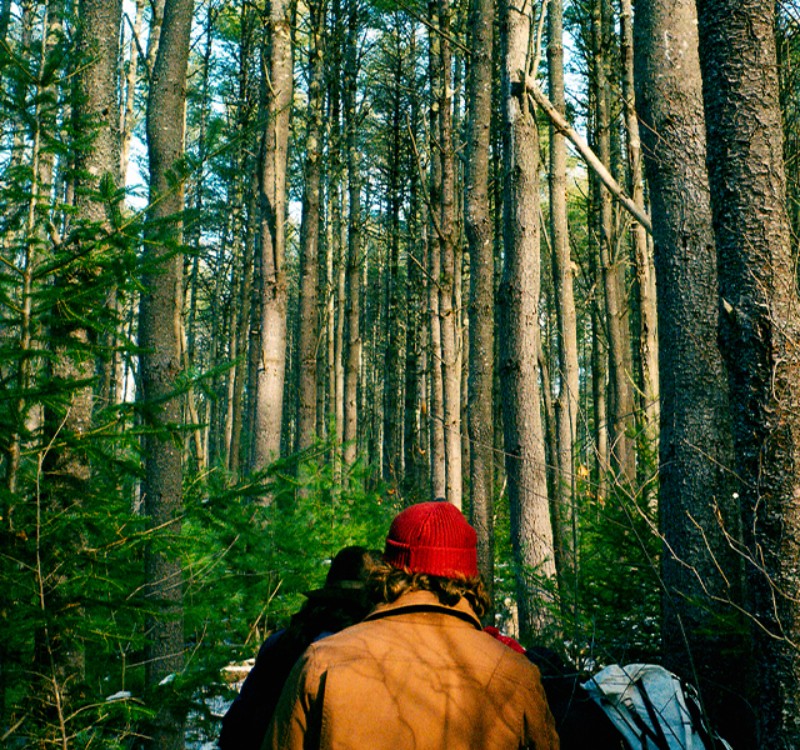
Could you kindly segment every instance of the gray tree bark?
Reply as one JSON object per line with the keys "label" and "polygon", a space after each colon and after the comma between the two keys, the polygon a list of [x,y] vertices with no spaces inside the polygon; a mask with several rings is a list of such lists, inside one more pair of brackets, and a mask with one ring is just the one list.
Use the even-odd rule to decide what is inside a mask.
{"label": "gray tree bark", "polygon": [[661,397],[660,468],[660,529],[664,539],[662,570],[664,585],[662,637],[665,665],[699,686],[704,704],[722,735],[752,748],[753,715],[747,699],[752,666],[744,656],[732,660],[730,653],[748,651],[739,634],[743,630],[732,606],[722,618],[726,603],[741,605],[743,568],[730,540],[739,539],[738,506],[734,498],[733,449],[726,369],[716,340],[719,318],[717,267],[706,159],[706,144],[695,4],[693,0],[650,0],[637,6],[635,29],[637,103],[642,121],[646,162],[652,205],[658,297]]}
{"label": "gray tree bark", "polygon": [[[620,254],[615,231],[614,210],[610,196],[600,189],[597,194],[599,205],[599,245],[600,265],[605,301],[605,319],[608,342],[608,369],[610,389],[609,409],[610,435],[610,456],[617,478],[624,486],[632,487],[636,477],[635,455],[633,438],[634,428],[634,402],[632,384],[631,344],[628,319],[629,315],[624,283],[626,259]],[[595,80],[597,153],[603,164],[611,170],[612,153],[608,58],[611,9],[607,0],[594,0],[592,16],[592,32]]]}
{"label": "gray tree bark", "polygon": [[[576,315],[570,250],[567,205],[567,166],[565,137],[551,121],[549,150],[550,156],[549,185],[551,246],[558,338],[559,389],[556,406],[558,469],[555,481],[555,495],[553,504],[556,514],[554,520],[556,557],[562,582],[561,591],[562,596],[566,593],[564,576],[574,572],[574,551],[577,540],[574,507],[575,478],[575,450],[579,404],[579,381]],[[548,76],[550,97],[556,110],[565,116],[563,32],[563,0],[550,0],[548,7]]]}
{"label": "gray tree bark", "polygon": [[[170,184],[168,173],[184,155],[184,115],[190,31],[194,0],[167,0],[158,52],[154,64],[146,117],[150,178],[150,206],[148,217],[153,223],[146,249],[139,326],[140,367],[142,382],[142,411],[147,429],[145,440],[145,474],[141,493],[151,529],[160,529],[159,535],[179,536],[183,509],[182,486],[182,450],[169,431],[181,422],[181,400],[174,394],[181,368],[180,317],[181,313],[182,257],[173,251],[183,234],[178,216],[185,206],[182,183]],[[149,693],[158,702],[157,691],[165,677],[182,671],[184,660],[182,564],[173,546],[161,540],[152,539],[146,550],[146,593],[152,605],[152,615],[148,618],[145,657],[145,682]],[[184,716],[168,701],[159,701],[149,731],[151,747],[161,750],[182,749]]]}
{"label": "gray tree bark", "polygon": [[[639,222],[634,222],[631,228],[639,304],[639,367],[641,374],[641,402],[640,419],[643,432],[651,449],[657,450],[659,402],[657,302],[655,273],[652,246],[648,240],[646,228]],[[620,40],[622,60],[622,83],[623,109],[626,137],[626,153],[631,197],[638,209],[644,214],[644,183],[639,123],[637,119],[634,83],[633,13],[631,0],[620,0]]]}
{"label": "gray tree bark", "polygon": [[720,341],[729,372],[737,476],[744,478],[739,488],[750,613],[754,619],[755,693],[758,697],[757,746],[785,750],[800,747],[800,607],[796,604],[800,583],[800,504],[797,499],[800,482],[800,335],[796,267],[786,206],[773,5],[756,0],[698,0],[699,41],[708,141],[708,162],[722,304]]}
{"label": "gray tree bark", "polygon": [[259,167],[259,216],[260,296],[259,344],[255,406],[253,417],[253,469],[262,470],[280,455],[287,340],[287,286],[285,264],[286,173],[289,129],[293,84],[290,0],[272,0],[268,3],[266,20],[267,38],[263,61],[262,106],[264,129],[261,140]]}
{"label": "gray tree bark", "polygon": [[[429,420],[430,428],[431,492],[433,499],[447,496],[444,378],[442,364],[442,322],[440,312],[441,297],[439,289],[441,266],[441,245],[436,228],[438,217],[437,208],[441,203],[442,168],[441,151],[434,141],[429,146],[430,158],[428,254],[430,333],[430,345],[428,361],[430,374],[430,401]],[[429,0],[429,75],[435,101],[441,98],[438,89],[442,84],[438,73],[440,65],[438,23],[438,0]],[[440,131],[439,119],[440,114],[439,106],[430,108],[430,133],[438,135]]]}
{"label": "gray tree bark", "polygon": [[309,109],[307,121],[305,173],[301,230],[300,267],[300,301],[297,328],[298,361],[297,370],[297,421],[295,450],[303,450],[311,445],[316,435],[317,413],[317,352],[319,345],[319,318],[318,307],[319,285],[319,250],[323,120],[324,80],[324,53],[323,42],[326,2],[310,2],[308,8],[310,30],[309,51]]}
{"label": "gray tree bark", "polygon": [[440,267],[438,275],[441,347],[444,406],[445,476],[445,498],[460,509],[462,505],[461,378],[459,343],[459,312],[456,302],[460,260],[456,245],[455,208],[455,153],[453,139],[453,89],[450,44],[451,24],[449,1],[438,0],[439,44],[439,57],[436,70],[439,77],[438,94],[436,101],[438,108],[438,143],[432,147],[439,149],[441,162],[441,185],[438,205],[434,205],[434,210],[438,211],[437,231],[440,250]]}
{"label": "gray tree bark", "polygon": [[502,387],[506,466],[511,513],[512,545],[514,549],[521,638],[526,642],[550,625],[548,610],[540,605],[543,593],[536,582],[552,578],[555,574],[552,528],[548,500],[538,363],[540,267],[539,185],[538,136],[536,121],[525,88],[532,30],[531,5],[520,7],[506,3],[502,6],[501,29],[503,72],[502,100],[504,109],[503,133],[504,197],[503,235],[505,258],[499,295],[500,315],[500,374]]}
{"label": "gray tree bark", "polygon": [[355,462],[358,452],[358,403],[362,348],[360,304],[362,263],[361,252],[361,170],[357,136],[358,130],[356,93],[357,87],[359,23],[358,0],[348,0],[348,26],[345,56],[344,106],[349,212],[348,216],[346,313],[347,323],[347,351],[344,371],[343,460],[348,467]]}
{"label": "gray tree bark", "polygon": [[474,0],[470,5],[469,28],[472,53],[468,83],[467,156],[465,187],[465,219],[470,261],[469,326],[468,426],[470,442],[470,480],[472,523],[478,533],[479,568],[491,593],[494,579],[494,441],[493,392],[495,369],[494,313],[495,309],[494,241],[489,196],[489,161],[493,68],[493,29],[495,14],[495,0]]}

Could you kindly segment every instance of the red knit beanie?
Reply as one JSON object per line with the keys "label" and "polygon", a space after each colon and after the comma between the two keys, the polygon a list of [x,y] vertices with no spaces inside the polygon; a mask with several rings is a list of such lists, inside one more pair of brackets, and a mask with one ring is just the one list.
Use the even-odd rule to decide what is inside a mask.
{"label": "red knit beanie", "polygon": [[448,502],[437,501],[421,503],[411,506],[396,516],[391,525],[386,541],[384,561],[393,566],[411,572],[451,578],[460,576],[473,577],[478,576],[477,559],[477,535],[458,509]]}

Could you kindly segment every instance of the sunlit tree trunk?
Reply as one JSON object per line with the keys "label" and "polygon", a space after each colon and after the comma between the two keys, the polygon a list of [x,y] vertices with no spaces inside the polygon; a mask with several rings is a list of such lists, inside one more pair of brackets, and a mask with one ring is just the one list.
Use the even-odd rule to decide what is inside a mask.
{"label": "sunlit tree trunk", "polygon": [[[650,450],[657,451],[659,402],[658,355],[658,338],[655,272],[652,250],[645,227],[641,223],[634,221],[631,228],[639,303],[639,365],[641,373],[641,424]],[[633,13],[631,0],[620,0],[620,34],[621,40],[623,109],[626,137],[626,152],[630,185],[630,196],[637,207],[644,213],[644,183],[639,122],[637,118],[634,85]]]}
{"label": "sunlit tree trunk", "polygon": [[430,110],[429,125],[431,136],[429,146],[430,165],[429,176],[428,270],[429,282],[430,344],[428,361],[430,376],[429,424],[430,428],[431,492],[433,498],[445,498],[447,494],[444,378],[442,363],[442,319],[440,313],[441,298],[440,289],[441,259],[441,244],[438,233],[439,211],[441,204],[442,170],[442,151],[437,142],[440,132],[440,115],[441,59],[439,51],[441,40],[437,30],[439,22],[437,0],[429,0],[429,41],[428,70],[432,91],[433,103]]}
{"label": "sunlit tree trunk", "polygon": [[253,469],[263,469],[280,454],[286,360],[287,318],[287,287],[285,263],[286,174],[289,127],[293,85],[290,0],[271,0],[267,9],[267,42],[264,50],[262,92],[263,131],[259,161],[259,224],[258,251],[260,259],[260,288],[259,345],[253,432]]}
{"label": "sunlit tree trunk", "polygon": [[130,161],[130,148],[133,137],[135,122],[135,101],[136,85],[138,78],[139,46],[144,12],[145,0],[136,0],[135,10],[129,46],[123,103],[122,107],[121,124],[120,175],[124,181]]}
{"label": "sunlit tree trunk", "polygon": [[[554,491],[556,557],[561,573],[572,572],[574,565],[574,549],[576,541],[576,520],[574,515],[575,467],[575,450],[579,404],[579,382],[576,316],[567,209],[567,156],[565,137],[551,124],[549,134],[550,167],[549,172],[550,225],[555,306],[558,329],[558,353],[559,383],[556,409],[558,463]],[[550,0],[548,7],[548,78],[550,99],[559,112],[565,114],[563,31],[563,13],[562,0]]]}
{"label": "sunlit tree trunk", "polygon": [[511,507],[511,530],[515,561],[521,639],[526,642],[550,625],[551,616],[538,598],[543,594],[537,583],[555,576],[552,528],[548,503],[538,359],[540,270],[539,181],[539,144],[535,114],[526,92],[527,68],[532,30],[531,5],[521,8],[504,2],[501,17],[504,121],[503,161],[504,169],[503,232],[505,259],[498,301],[500,306],[500,365],[508,490]]}

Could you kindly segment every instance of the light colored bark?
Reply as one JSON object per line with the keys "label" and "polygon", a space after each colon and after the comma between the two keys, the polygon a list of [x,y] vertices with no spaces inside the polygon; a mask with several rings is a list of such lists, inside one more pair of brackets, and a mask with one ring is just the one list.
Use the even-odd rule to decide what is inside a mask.
{"label": "light colored bark", "polygon": [[290,3],[286,0],[273,0],[268,4],[267,25],[268,38],[265,50],[262,89],[263,130],[259,163],[259,215],[260,296],[259,343],[253,433],[253,469],[262,470],[280,455],[286,361],[287,321],[287,285],[285,263],[286,176],[289,128],[293,85]]}
{"label": "light colored bark", "polygon": [[[558,336],[559,389],[556,402],[557,470],[554,485],[554,529],[557,561],[562,584],[561,595],[566,596],[568,583],[563,576],[574,573],[574,555],[577,538],[577,526],[574,512],[575,490],[575,451],[579,405],[579,380],[576,317],[567,209],[567,168],[565,136],[551,119],[549,150],[550,154],[549,183],[551,248]],[[549,91],[555,111],[565,120],[564,60],[563,43],[563,13],[562,0],[550,0],[548,7],[548,71]]]}
{"label": "light colored bark", "polygon": [[145,0],[136,0],[134,17],[129,30],[131,37],[129,47],[125,81],[124,98],[122,102],[121,123],[120,174],[123,183],[128,169],[130,157],[130,150],[135,124],[135,94],[138,77],[139,47],[141,36]]}
{"label": "light colored bark", "polygon": [[[430,155],[428,254],[430,332],[430,347],[428,360],[430,371],[429,423],[430,427],[431,493],[433,498],[446,498],[447,492],[444,378],[443,374],[441,296],[439,288],[441,268],[441,243],[435,227],[439,219],[437,208],[441,202],[442,169],[441,150],[432,141],[429,145]],[[442,85],[437,74],[440,65],[438,23],[438,9],[437,0],[429,0],[429,73],[431,85],[435,87],[434,98],[440,99],[438,88]],[[431,109],[430,122],[430,133],[440,134],[439,117],[439,107]]]}
{"label": "light colored bark", "polygon": [[[658,356],[658,339],[655,272],[652,250],[645,227],[635,221],[631,229],[639,302],[639,352],[642,395],[642,428],[647,439],[649,448],[657,452],[659,403]],[[633,28],[632,7],[631,0],[620,0],[620,32],[621,38],[623,107],[626,135],[626,149],[632,200],[638,209],[644,214],[644,182],[639,124],[635,109]]]}
{"label": "light colored bark", "polygon": [[536,121],[524,88],[532,30],[531,6],[514,6],[504,2],[501,23],[503,46],[503,158],[505,187],[503,229],[505,259],[499,296],[500,310],[500,369],[503,403],[506,467],[511,513],[512,546],[514,550],[521,637],[525,642],[540,634],[551,624],[551,614],[541,604],[542,590],[537,582],[550,579],[555,575],[553,539],[548,499],[538,362],[540,267],[539,185],[538,136]]}

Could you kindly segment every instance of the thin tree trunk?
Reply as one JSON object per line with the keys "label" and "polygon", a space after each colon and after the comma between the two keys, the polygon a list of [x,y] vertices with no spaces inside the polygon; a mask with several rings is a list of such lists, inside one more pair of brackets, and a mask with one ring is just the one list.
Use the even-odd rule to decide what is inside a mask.
{"label": "thin tree trunk", "polygon": [[385,350],[384,430],[384,457],[383,476],[396,485],[403,476],[403,422],[401,408],[403,401],[401,371],[402,327],[400,317],[400,301],[402,293],[400,274],[401,210],[404,195],[401,186],[401,169],[403,165],[401,153],[402,113],[403,102],[402,97],[403,87],[407,85],[404,79],[402,26],[400,13],[395,12],[394,23],[391,95],[390,147],[388,170],[387,199],[389,215],[388,259],[386,276],[387,294],[387,344]]}
{"label": "thin tree trunk", "polygon": [[[624,290],[624,266],[615,249],[613,206],[609,194],[598,189],[600,266],[604,289],[609,361],[610,403],[609,415],[611,434],[610,452],[618,480],[628,487],[632,487],[636,477],[633,439],[634,425],[634,405],[630,361],[630,334],[628,328],[628,316]],[[597,117],[596,126],[598,155],[604,165],[610,167],[612,155],[607,49],[607,32],[610,22],[607,0],[594,0],[592,21]]]}
{"label": "thin tree trunk", "polygon": [[459,366],[458,327],[459,313],[455,303],[457,272],[460,262],[456,246],[455,211],[455,161],[452,122],[452,93],[450,39],[451,27],[449,1],[438,0],[439,50],[437,73],[440,77],[437,100],[438,110],[438,147],[441,164],[441,185],[438,206],[434,203],[434,210],[438,210],[438,236],[440,248],[439,292],[439,308],[444,406],[445,473],[445,498],[460,509],[462,505],[461,421],[461,371]]}
{"label": "thin tree trunk", "polygon": [[[430,132],[432,136],[429,146],[430,158],[428,257],[430,330],[430,353],[429,358],[430,380],[430,413],[431,492],[433,498],[445,498],[447,494],[445,416],[445,405],[442,344],[442,320],[440,312],[441,296],[439,288],[441,268],[441,246],[436,229],[439,215],[437,209],[441,204],[442,166],[441,150],[436,142],[440,129],[440,105],[430,111]],[[439,46],[441,41],[438,31],[438,0],[429,0],[429,73],[431,84],[436,90],[433,95],[435,100],[441,99],[438,89],[441,84],[438,74],[440,62]]]}
{"label": "thin tree trunk", "polygon": [[[574,515],[575,487],[575,446],[577,438],[577,421],[579,409],[579,381],[576,316],[567,212],[567,166],[565,137],[551,122],[550,133],[550,167],[549,176],[550,224],[553,276],[558,334],[559,389],[556,404],[558,467],[555,483],[555,496],[553,504],[555,511],[555,542],[560,569],[562,597],[566,594],[566,582],[563,576],[574,574],[577,520]],[[563,13],[562,0],[550,0],[548,7],[548,68],[549,94],[555,108],[563,116],[565,112],[563,33]]]}
{"label": "thin tree trunk", "polygon": [[320,193],[321,187],[324,80],[323,36],[326,6],[325,2],[311,2],[309,6],[310,41],[309,46],[310,71],[308,124],[306,138],[305,178],[301,227],[300,272],[300,302],[297,329],[298,362],[297,371],[297,424],[295,450],[299,451],[311,446],[316,435],[317,369],[317,351],[319,343],[319,313],[318,309],[319,277]]}
{"label": "thin tree trunk", "polygon": [[125,83],[125,94],[121,118],[120,176],[124,180],[127,174],[130,158],[130,148],[133,137],[135,122],[134,116],[136,84],[138,79],[139,41],[141,34],[145,0],[136,0],[134,20],[132,26],[127,65],[127,73]]}
{"label": "thin tree trunk", "polygon": [[355,462],[358,452],[359,387],[362,352],[361,323],[361,274],[362,270],[361,247],[361,184],[356,95],[359,28],[359,17],[358,0],[348,0],[348,29],[345,55],[344,108],[348,178],[349,214],[348,220],[347,287],[346,313],[348,330],[344,383],[344,420],[343,433],[344,447],[343,460],[348,467]]}
{"label": "thin tree trunk", "polygon": [[[646,228],[640,222],[635,222],[631,228],[639,301],[639,350],[642,390],[642,423],[649,450],[657,452],[659,403],[657,306],[654,262]],[[640,211],[644,214],[644,183],[639,124],[636,113],[634,83],[634,54],[632,0],[620,0],[620,26],[621,34],[623,107],[626,133],[627,157],[632,200]]]}
{"label": "thin tree trunk", "polygon": [[478,534],[478,554],[480,570],[491,594],[494,580],[494,423],[493,415],[494,355],[495,350],[494,331],[494,239],[489,197],[489,152],[490,151],[495,0],[474,0],[471,4],[469,26],[472,55],[468,81],[467,168],[465,184],[465,214],[470,264],[469,327],[468,425],[470,444],[471,521]]}

